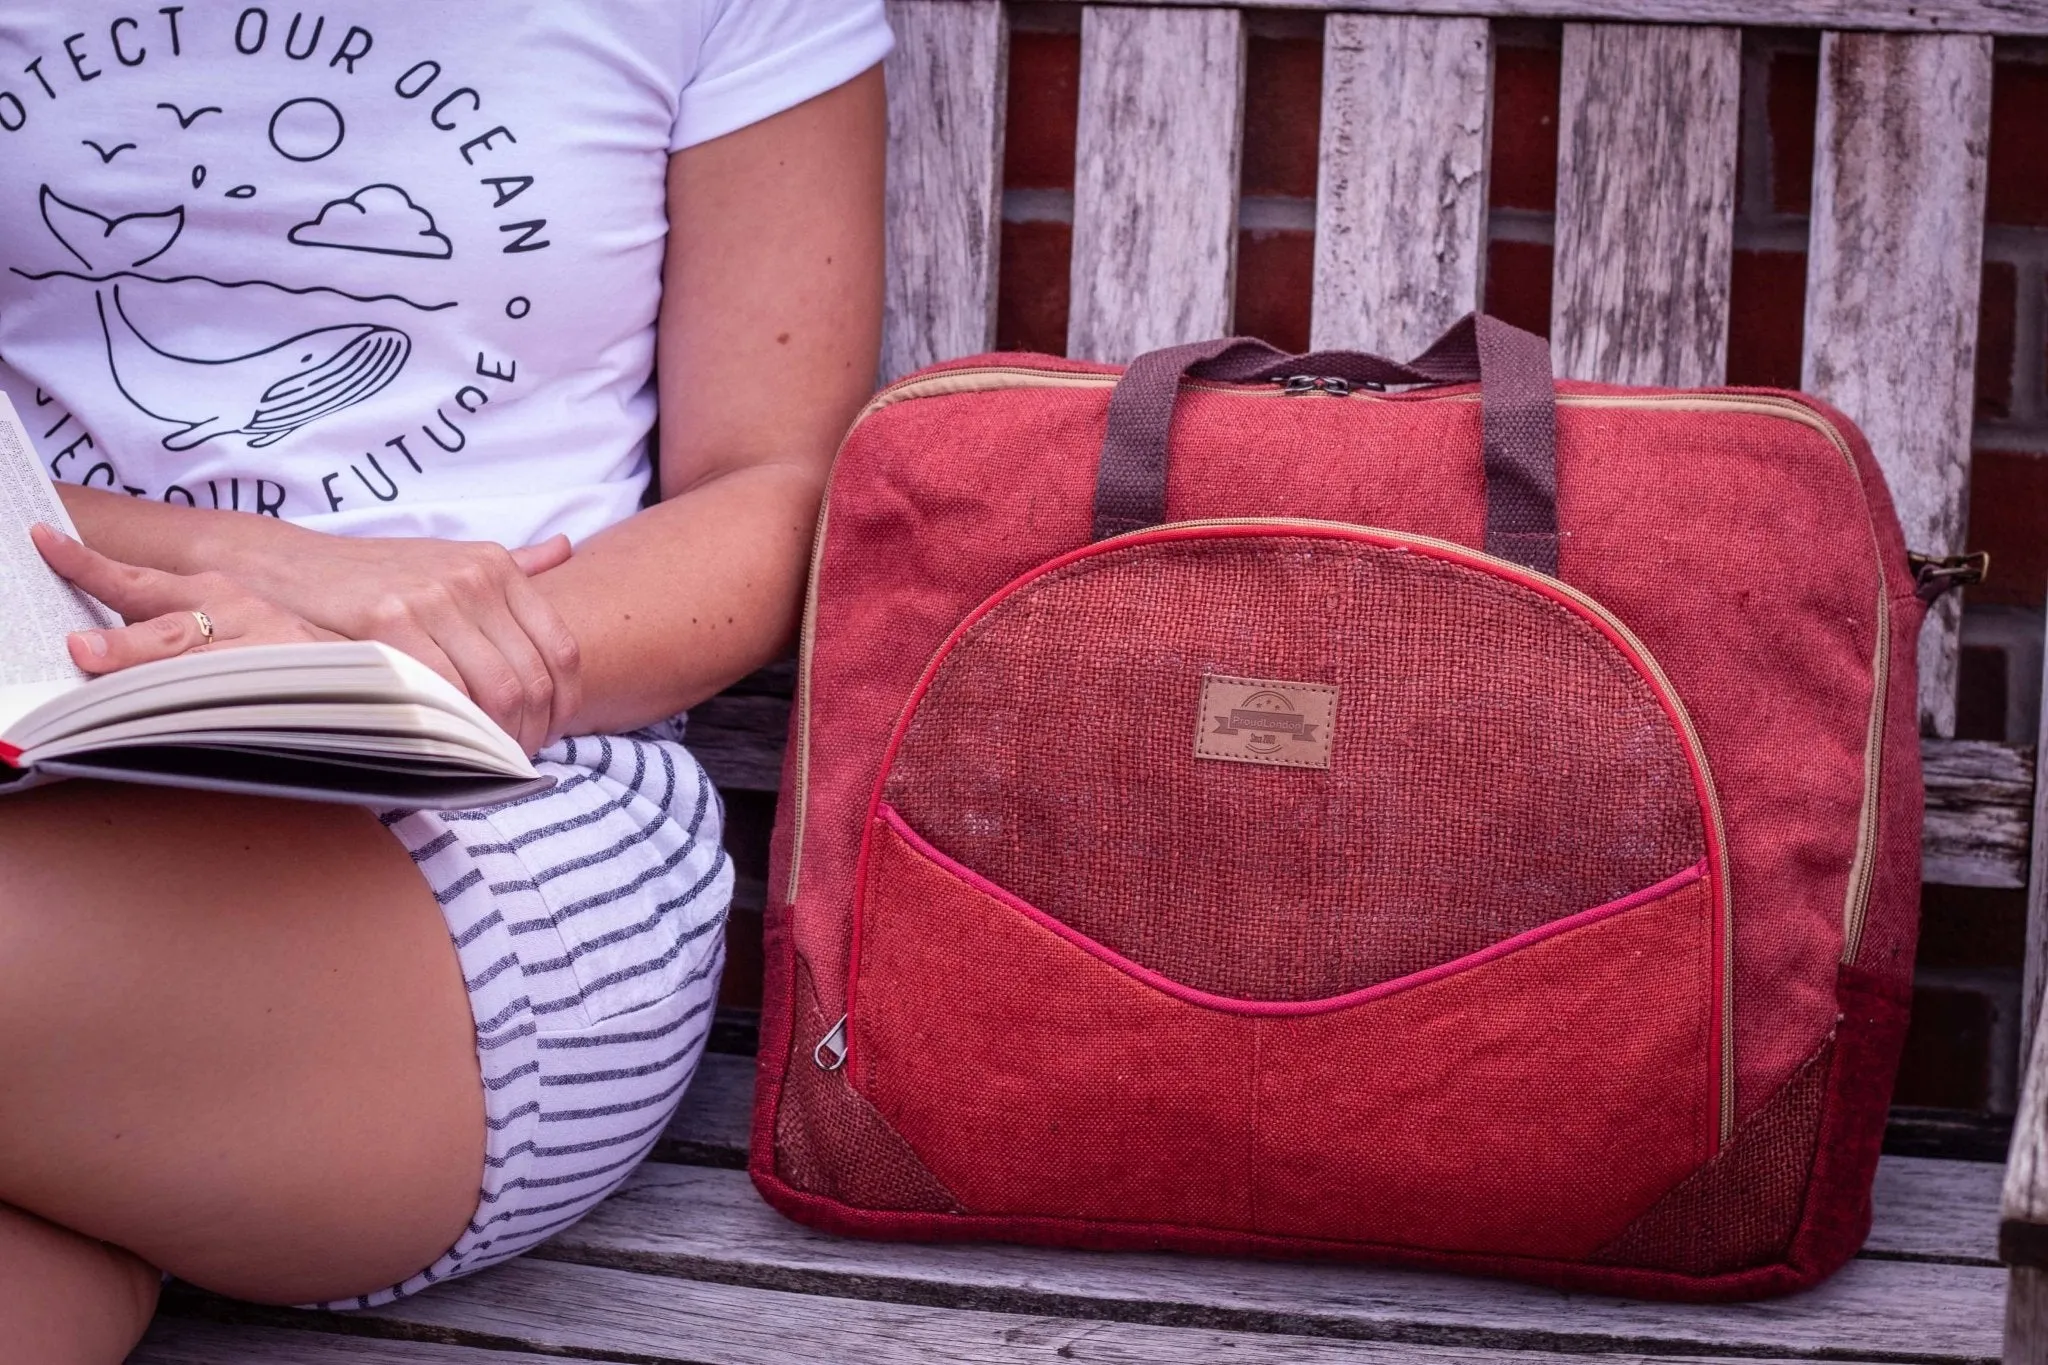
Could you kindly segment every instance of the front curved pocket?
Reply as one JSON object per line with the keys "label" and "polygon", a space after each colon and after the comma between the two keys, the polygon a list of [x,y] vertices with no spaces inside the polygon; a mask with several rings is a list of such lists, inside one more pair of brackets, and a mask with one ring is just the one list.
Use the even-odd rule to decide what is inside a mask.
{"label": "front curved pocket", "polygon": [[[940,850],[1127,957],[1188,985],[1235,998],[1324,999],[1426,969],[1653,884],[1713,853],[1709,784],[1675,698],[1611,623],[1549,581],[1469,552],[1358,529],[1256,526],[1139,533],[1050,566],[997,594],[941,650],[900,726],[879,794]],[[1217,684],[1275,679],[1277,705],[1296,705],[1272,763],[1228,761],[1212,754]],[[1309,748],[1327,754],[1326,767],[1277,762]]]}
{"label": "front curved pocket", "polygon": [[1008,585],[963,622],[930,663],[883,761],[857,885],[847,991],[849,1076],[969,1212],[1168,1225],[1505,1255],[1587,1255],[1715,1149],[1728,1125],[1727,897],[1711,778],[1676,693],[1624,626],[1564,585],[1453,545],[1349,526],[1257,523],[1159,528],[1091,546]]}
{"label": "front curved pocket", "polygon": [[1428,973],[1363,1001],[1295,1012],[1206,1006],[1151,982],[983,879],[969,876],[886,816],[870,829],[851,1081],[969,1213],[1153,1225],[1499,1255],[1582,1257],[1605,1242],[1711,1152],[1713,1127],[1712,896],[1697,867],[1651,894],[1455,971]]}

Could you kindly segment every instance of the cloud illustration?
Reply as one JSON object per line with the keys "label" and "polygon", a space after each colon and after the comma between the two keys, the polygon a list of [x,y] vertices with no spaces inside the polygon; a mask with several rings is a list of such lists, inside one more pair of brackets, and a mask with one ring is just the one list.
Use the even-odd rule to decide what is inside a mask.
{"label": "cloud illustration", "polygon": [[324,205],[315,219],[294,226],[287,237],[298,245],[327,247],[391,255],[444,259],[452,255],[452,242],[437,229],[431,213],[413,202],[403,188],[388,184],[374,184]]}

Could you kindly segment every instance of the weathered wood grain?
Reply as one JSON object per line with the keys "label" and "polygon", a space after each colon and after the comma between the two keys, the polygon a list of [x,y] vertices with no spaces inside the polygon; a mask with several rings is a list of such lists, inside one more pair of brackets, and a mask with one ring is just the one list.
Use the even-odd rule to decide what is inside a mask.
{"label": "weathered wood grain", "polygon": [[1492,75],[1491,25],[1483,20],[1335,14],[1326,21],[1311,337],[1315,349],[1359,349],[1403,359],[1416,355],[1483,297]]}
{"label": "weathered wood grain", "polygon": [[1923,878],[1934,884],[2016,888],[2027,884],[2030,834],[2033,818],[2035,761],[2033,753],[2015,746],[1980,741],[1922,740],[1926,802],[1923,842]]}
{"label": "weathered wood grain", "polygon": [[[1301,1336],[1101,1321],[1061,1314],[975,1311],[661,1278],[603,1268],[527,1261],[513,1264],[371,1315],[381,1320],[444,1333],[482,1332],[566,1352],[602,1354],[605,1358],[727,1365],[781,1365],[793,1361],[857,1361],[864,1365],[923,1365],[936,1361],[977,1365],[1209,1365],[1222,1360],[1238,1365],[1537,1365],[1650,1365],[1641,1353],[1526,1355],[1457,1345],[1319,1340]],[[1658,1356],[1659,1365],[1686,1363]]]}
{"label": "weathered wood grain", "polygon": [[686,743],[718,787],[729,790],[777,792],[790,715],[790,699],[770,696],[727,693],[709,699],[691,711]]}
{"label": "weathered wood grain", "polygon": [[775,1288],[1000,1311],[1359,1338],[1394,1336],[1501,1348],[1598,1349],[1601,1343],[1654,1353],[1795,1355],[1823,1350],[1843,1356],[1977,1360],[1996,1354],[2005,1276],[1992,1267],[1915,1260],[1860,1258],[1825,1285],[1807,1293],[1753,1304],[1706,1306],[1641,1303],[1465,1278],[1339,1265],[1264,1263],[1134,1253],[1102,1254],[989,1245],[937,1246],[851,1241],[803,1229],[769,1210],[738,1171],[649,1164],[589,1218],[548,1242],[539,1255]]}
{"label": "weathered wood grain", "polygon": [[695,1078],[653,1152],[651,1159],[732,1168],[744,1168],[750,1138],[755,1079],[755,1058],[707,1052],[702,1059]]}
{"label": "weathered wood grain", "polygon": [[1228,334],[1232,314],[1245,54],[1243,17],[1236,9],[1103,8],[1083,10],[1068,351],[1078,357],[1122,362],[1157,347]]}
{"label": "weathered wood grain", "polygon": [[2011,1272],[2005,1319],[2004,1365],[2039,1365],[2048,1360],[2048,1272],[2031,1267],[2017,1267]]}
{"label": "weathered wood grain", "polygon": [[1688,386],[1719,384],[1725,376],[1741,58],[1739,29],[1577,24],[1565,27],[1561,63],[1558,188],[1551,335],[1557,371],[1562,376],[1626,384]]}
{"label": "weathered wood grain", "polygon": [[1997,1264],[1997,1215],[2003,1179],[2003,1167],[1994,1163],[1889,1156],[1881,1157],[1873,1195],[1873,1228],[1863,1250],[1866,1255],[1944,1260],[1992,1266]]}
{"label": "weathered wood grain", "polygon": [[2036,1029],[2028,1050],[2014,1132],[2002,1189],[2001,1216],[2006,1227],[2001,1234],[2001,1251],[2009,1261],[2022,1259],[2021,1253],[2035,1268],[2048,1269],[2048,1222],[2048,1029]]}
{"label": "weathered wood grain", "polygon": [[[2036,778],[2031,810],[2030,860],[2027,881],[2025,954],[2022,999],[2022,1029],[2020,1057],[2032,1056],[2032,1042],[2042,1010],[2044,983],[2048,983],[2048,783]],[[2040,719],[2035,757],[2035,771],[2038,776],[2048,755],[2048,651],[2044,651]]]}
{"label": "weathered wood grain", "polygon": [[560,1359],[514,1350],[332,1334],[332,1319],[309,1321],[303,1330],[265,1325],[208,1322],[160,1316],[125,1365],[560,1365]]}
{"label": "weathered wood grain", "polygon": [[[1803,387],[1828,399],[1861,425],[1887,478],[1910,549],[1943,556],[1962,550],[1972,421],[1993,46],[1988,37],[1829,34],[1823,38],[1805,319]],[[1960,602],[1952,593],[1932,613],[1919,641],[1921,728],[1942,735],[1953,734]]]}
{"label": "weathered wood grain", "polygon": [[888,91],[887,254],[881,376],[884,382],[929,363],[992,349],[998,261],[1008,31],[1000,0],[889,0],[888,11],[897,46],[885,63]]}
{"label": "weathered wood grain", "polygon": [[784,658],[740,680],[724,692],[699,704],[690,712],[686,743],[718,786],[726,790],[777,792],[796,680],[796,660]]}
{"label": "weathered wood grain", "polygon": [[[681,1256],[659,1247],[643,1258],[614,1237],[603,1244],[613,1267],[534,1259],[520,1261],[368,1314],[345,1316],[234,1309],[263,1319],[247,1325],[160,1319],[132,1365],[536,1365],[528,1350],[723,1365],[798,1359],[906,1362],[938,1359],[1023,1365],[1064,1362],[1180,1365],[1225,1359],[1250,1365],[1385,1365],[1404,1360],[1424,1365],[1630,1365],[1704,1363],[1701,1356],[1641,1355],[1642,1323],[1590,1323],[1552,1311],[1567,1297],[1434,1276],[1175,1258],[1078,1256],[1077,1274],[1025,1289],[1030,1261],[1067,1259],[1060,1253],[1017,1251],[1027,1266],[1006,1266],[991,1279],[983,1247],[960,1250],[970,1272],[966,1297],[994,1300],[1014,1286],[1028,1313],[921,1305],[919,1277],[883,1258],[872,1281],[835,1263],[823,1275],[775,1249],[776,1237],[818,1240],[768,1213],[737,1174],[705,1171],[721,1180],[656,1182],[671,1232],[702,1219],[709,1241],[727,1252],[748,1242],[747,1228],[726,1226],[739,1209],[771,1230],[759,1262],[729,1255]],[[1872,1254],[1984,1259],[1997,1168],[1965,1163],[1887,1160],[1880,1166]],[[1269,1277],[1268,1294],[1235,1292],[1216,1321],[1165,1327],[1130,1321],[1129,1287],[1110,1282],[1076,1295],[1091,1265],[1133,1262],[1147,1282],[1178,1267],[1220,1266],[1241,1280]],[[1284,1333],[1287,1319],[1329,1333],[1329,1304],[1348,1275],[1383,1310],[1413,1295],[1421,1310],[1412,1317],[1356,1314],[1337,1324],[1339,1336],[1379,1336],[1387,1341],[1320,1341]],[[1495,1292],[1533,1300],[1537,1309],[1506,1329],[1484,1314],[1446,1315],[1437,1299],[1447,1286],[1475,1304]],[[1809,1354],[1805,1314],[1791,1332],[1760,1347],[1741,1331],[1735,1345],[1773,1359]],[[1278,1311],[1260,1305],[1287,1294],[1291,1279],[1317,1269],[1318,1294]],[[1166,1302],[1168,1319],[1216,1317],[1202,1306],[1217,1295],[1183,1293]],[[427,1334],[459,1345],[321,1334],[366,1328],[365,1317],[382,1331]],[[924,1268],[941,1281],[948,1249],[922,1247]],[[857,1264],[867,1243],[825,1238]],[[1897,1240],[1901,1208],[1911,1208],[1918,1234]],[[1660,1318],[1723,1312],[1662,1306]],[[786,1289],[742,1287],[762,1275]],[[1092,1319],[1088,1310],[1105,1301],[1116,1313]],[[1832,1359],[1855,1359],[1853,1350],[1830,1351]]]}
{"label": "weathered wood grain", "polygon": [[[2048,0],[1798,0],[1234,0],[1241,9],[1332,10],[1494,18],[1513,18],[1941,33],[1981,33],[2011,36],[2048,35]],[[1168,7],[1213,3],[1209,0],[1116,0],[1121,5]],[[1093,0],[1044,0],[1056,4],[1097,3]]]}

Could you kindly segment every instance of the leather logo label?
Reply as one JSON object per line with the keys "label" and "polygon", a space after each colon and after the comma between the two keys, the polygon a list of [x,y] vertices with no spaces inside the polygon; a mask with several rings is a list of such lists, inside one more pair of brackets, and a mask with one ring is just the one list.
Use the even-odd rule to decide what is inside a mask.
{"label": "leather logo label", "polygon": [[1331,760],[1337,689],[1328,685],[1205,674],[1202,684],[1195,748],[1196,757],[1241,762],[1328,769]]}

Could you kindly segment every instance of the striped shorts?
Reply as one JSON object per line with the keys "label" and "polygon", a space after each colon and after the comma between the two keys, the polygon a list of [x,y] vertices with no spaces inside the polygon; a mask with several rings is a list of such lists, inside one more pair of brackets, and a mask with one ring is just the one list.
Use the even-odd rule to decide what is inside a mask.
{"label": "striped shorts", "polygon": [[412,854],[443,909],[471,999],[485,1096],[486,1160],[477,1210],[462,1237],[430,1267],[380,1292],[323,1306],[351,1309],[379,1305],[513,1257],[586,1214],[621,1182],[654,1146],[693,1075],[710,1029],[734,874],[721,845],[722,805],[706,774],[679,742],[680,721],[629,736],[566,739],[540,752],[534,763],[558,781],[551,790],[499,806],[469,811],[385,812],[381,818]]}

